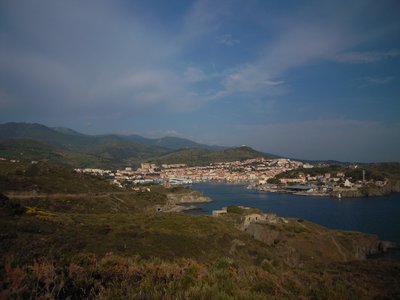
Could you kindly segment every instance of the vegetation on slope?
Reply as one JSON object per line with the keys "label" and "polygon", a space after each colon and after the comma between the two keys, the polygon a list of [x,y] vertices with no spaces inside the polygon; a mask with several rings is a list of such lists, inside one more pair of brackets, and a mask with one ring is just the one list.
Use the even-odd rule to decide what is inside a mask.
{"label": "vegetation on slope", "polygon": [[141,136],[137,135],[129,135],[127,136],[121,136],[127,139],[149,146],[155,146],[173,150],[176,150],[188,148],[201,148],[211,150],[222,150],[227,147],[215,146],[211,146],[203,144],[197,143],[193,141],[187,139],[176,137],[164,137],[155,139],[145,138]]}
{"label": "vegetation on slope", "polygon": [[[365,172],[365,179],[366,181],[364,185],[356,191],[342,191],[342,195],[345,197],[355,197],[378,196],[389,194],[393,192],[400,192],[400,163],[377,163],[375,164],[364,164],[360,165],[356,168],[354,168],[342,165],[333,165],[308,169],[296,169],[281,173],[268,180],[269,183],[279,184],[281,178],[299,178],[300,173],[315,176],[322,175],[329,173],[332,177],[336,177],[338,173],[342,173],[347,178],[354,182],[363,180],[363,172]],[[383,185],[378,185],[373,182],[379,182],[387,181],[387,184]]]}
{"label": "vegetation on slope", "polygon": [[400,163],[394,163],[387,163],[365,164],[360,165],[356,168],[350,168],[349,166],[341,165],[331,165],[324,167],[317,167],[309,169],[303,169],[301,168],[284,172],[277,175],[276,178],[298,178],[300,173],[307,174],[311,176],[323,175],[329,173],[334,177],[338,172],[345,174],[346,177],[358,181],[363,179],[363,171],[365,171],[365,176],[366,180],[385,180],[385,178],[397,180],[400,179]]}
{"label": "vegetation on slope", "polygon": [[[255,239],[252,234],[238,230],[235,226],[244,212],[231,207],[227,217],[219,218],[181,214],[156,212],[155,207],[166,202],[168,193],[186,193],[186,188],[166,189],[160,186],[150,186],[150,192],[139,192],[110,188],[108,183],[98,179],[77,174],[68,169],[39,164],[36,171],[32,172],[27,164],[14,164],[0,168],[9,184],[1,186],[8,197],[0,195],[0,298],[46,298],[159,299],[247,299],[289,298],[338,299],[386,297],[394,298],[399,296],[400,264],[396,262],[374,261],[348,261],[354,251],[353,244],[362,239],[363,234],[336,232],[302,220],[291,219],[288,223],[268,227],[268,235],[276,236],[270,243]],[[45,194],[14,194],[9,192],[17,185],[30,192],[32,177]],[[322,249],[315,239],[321,239],[326,245]],[[74,190],[82,192],[85,186],[90,193],[70,193]],[[63,180],[65,187],[59,185]]]}
{"label": "vegetation on slope", "polygon": [[15,163],[4,161],[0,161],[0,191],[6,191],[44,193],[82,193],[99,192],[116,191],[117,189],[98,177],[82,174],[78,174],[71,168],[43,163],[42,162],[34,164],[25,162]]}
{"label": "vegetation on slope", "polygon": [[263,157],[267,159],[273,158],[271,155],[259,152],[249,147],[242,146],[242,147],[228,149],[217,151],[213,151],[205,149],[196,148],[188,149],[183,149],[176,151],[163,155],[149,159],[151,161],[158,164],[162,164],[185,163],[192,166],[202,166],[207,165],[211,163],[222,162],[238,161],[249,159]]}
{"label": "vegetation on slope", "polygon": [[[3,279],[0,294],[4,298],[22,297],[27,298],[46,298],[101,299],[291,299],[295,298],[312,299],[393,299],[398,297],[398,286],[396,280],[383,281],[382,277],[396,277],[398,271],[388,262],[372,262],[368,264],[361,262],[339,265],[334,268],[311,269],[306,273],[297,269],[285,271],[285,276],[279,276],[280,269],[269,271],[270,267],[266,265],[262,267],[243,267],[228,259],[219,259],[212,265],[200,263],[192,259],[180,258],[169,261],[161,260],[156,258],[146,259],[136,256],[128,258],[110,254],[100,258],[91,253],[76,255],[68,264],[61,266],[45,259],[37,260],[28,267],[16,267],[7,262],[5,266],[6,275]],[[389,289],[380,290],[379,286]]]}
{"label": "vegetation on slope", "polygon": [[[152,147],[133,142],[116,135],[88,135],[80,134],[66,130],[52,129],[39,124],[17,123],[0,124],[0,140],[8,140],[6,144],[3,144],[2,151],[7,154],[11,153],[13,147],[20,151],[29,153],[34,159],[38,159],[47,153],[50,157],[47,158],[53,162],[58,162],[58,158],[53,156],[54,154],[63,156],[62,162],[66,162],[70,165],[79,166],[79,160],[82,164],[85,158],[89,158],[88,162],[93,162],[92,166],[101,165],[116,165],[129,164],[144,158],[168,152],[168,150],[157,147]],[[30,144],[18,143],[13,144],[10,140],[33,140],[42,144],[36,144],[35,148],[40,148],[38,152],[30,151],[32,147]],[[74,158],[78,160],[78,164],[75,164]],[[35,153],[39,155],[34,156]]]}
{"label": "vegetation on slope", "polygon": [[54,147],[44,143],[33,140],[25,139],[13,139],[9,140],[0,140],[0,157],[5,157],[13,160],[30,161],[35,160],[76,167],[104,167],[116,164],[111,159],[95,155],[72,151],[61,148]]}
{"label": "vegetation on slope", "polygon": [[78,167],[99,167],[106,168],[130,165],[136,166],[141,162],[150,160],[157,163],[185,163],[191,165],[202,165],[217,162],[240,160],[258,157],[270,158],[271,156],[254,150],[248,147],[243,147],[228,149],[221,147],[202,145],[189,140],[173,137],[167,137],[159,139],[148,139],[138,136],[101,135],[96,136],[81,134],[72,130],[64,128],[51,128],[38,124],[16,123],[0,124],[0,155],[10,159],[41,160]]}

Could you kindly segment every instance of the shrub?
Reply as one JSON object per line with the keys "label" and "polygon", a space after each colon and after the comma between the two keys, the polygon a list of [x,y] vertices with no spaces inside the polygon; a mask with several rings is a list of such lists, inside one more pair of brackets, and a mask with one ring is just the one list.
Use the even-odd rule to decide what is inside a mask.
{"label": "shrub", "polygon": [[251,288],[252,291],[257,293],[270,294],[274,294],[276,288],[274,284],[270,282],[262,280],[263,281],[259,280],[255,282]]}
{"label": "shrub", "polygon": [[237,206],[228,206],[227,208],[227,212],[230,213],[238,214],[242,214],[244,213],[244,209]]}
{"label": "shrub", "polygon": [[21,215],[26,212],[26,208],[19,203],[15,201],[10,199],[4,195],[0,193],[0,207],[2,207],[6,210],[8,214],[13,215],[11,216]]}

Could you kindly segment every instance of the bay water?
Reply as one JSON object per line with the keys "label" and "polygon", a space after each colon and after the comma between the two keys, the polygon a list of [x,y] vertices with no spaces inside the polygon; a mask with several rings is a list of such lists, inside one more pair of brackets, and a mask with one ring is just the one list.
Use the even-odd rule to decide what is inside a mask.
{"label": "bay water", "polygon": [[377,234],[381,240],[388,240],[400,245],[400,193],[380,197],[346,198],[339,199],[330,197],[310,196],[266,192],[254,190],[246,189],[246,186],[238,185],[215,183],[198,183],[192,185],[192,189],[199,191],[212,199],[212,202],[198,205],[198,209],[192,211],[189,213],[198,214],[211,214],[212,210],[216,210],[229,205],[239,205],[257,208],[266,213],[274,213],[283,217],[288,217],[301,218],[334,229],[357,231],[375,234]]}

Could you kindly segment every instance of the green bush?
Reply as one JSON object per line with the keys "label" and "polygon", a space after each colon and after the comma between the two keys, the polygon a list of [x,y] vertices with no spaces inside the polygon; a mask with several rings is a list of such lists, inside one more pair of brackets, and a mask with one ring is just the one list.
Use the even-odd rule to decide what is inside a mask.
{"label": "green bush", "polygon": [[237,206],[228,206],[227,208],[227,212],[230,213],[238,214],[242,214],[244,213],[244,209]]}
{"label": "green bush", "polygon": [[251,287],[251,291],[258,293],[267,294],[272,294],[275,292],[275,288],[276,288],[273,283],[263,280],[259,280],[254,283],[255,284]]}
{"label": "green bush", "polygon": [[20,215],[21,215],[26,212],[26,208],[19,203],[10,199],[4,195],[2,194],[0,194],[0,207],[4,208],[7,212],[9,214],[13,216]]}

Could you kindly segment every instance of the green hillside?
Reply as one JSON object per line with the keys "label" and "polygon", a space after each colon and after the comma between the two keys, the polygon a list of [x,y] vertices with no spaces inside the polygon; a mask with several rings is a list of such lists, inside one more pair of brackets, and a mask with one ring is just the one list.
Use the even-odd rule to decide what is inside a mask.
{"label": "green hillside", "polygon": [[117,189],[104,180],[97,177],[82,174],[78,174],[71,168],[42,162],[34,164],[26,162],[13,163],[5,161],[0,161],[0,191],[7,191],[43,193],[68,193],[68,194],[83,193],[116,191]]}
{"label": "green hillside", "polygon": [[4,157],[17,160],[28,161],[36,160],[46,162],[50,162],[63,165],[67,165],[75,167],[107,167],[116,163],[110,159],[96,155],[83,153],[81,152],[70,151],[63,148],[54,147],[44,143],[27,139],[12,139],[10,140],[0,140],[0,157]]}
{"label": "green hillside", "polygon": [[116,135],[103,135],[95,136],[80,134],[76,132],[65,129],[52,129],[39,124],[15,123],[0,124],[0,139],[1,145],[0,154],[9,158],[14,158],[19,153],[24,153],[25,156],[20,158],[43,160],[43,159],[58,163],[62,163],[77,166],[119,166],[134,163],[141,159],[165,153],[168,150],[158,147],[153,147],[144,145],[124,139]]}
{"label": "green hillside", "polygon": [[225,150],[214,152],[210,155],[211,159],[215,162],[222,161],[228,161],[243,160],[255,158],[259,157],[263,157],[267,159],[276,158],[276,156],[260,152],[255,150],[250,147],[244,146],[239,147],[227,149]]}
{"label": "green hillside", "polygon": [[197,148],[187,149],[183,149],[172,152],[162,155],[158,157],[154,157],[150,159],[151,161],[159,164],[166,163],[186,163],[189,165],[197,166],[206,165],[212,163],[221,162],[225,162],[263,157],[267,159],[275,158],[275,156],[259,152],[249,147],[243,147],[234,148],[217,151],[212,151],[207,149]]}
{"label": "green hillside", "polygon": [[[377,238],[369,234],[331,230],[301,219],[290,218],[267,224],[253,224],[245,231],[237,229],[248,212],[237,207],[229,207],[228,214],[217,219],[210,216],[157,212],[155,208],[166,203],[168,194],[182,191],[153,185],[147,193],[114,188],[104,180],[75,173],[70,169],[44,164],[6,163],[0,162],[1,187],[0,188],[0,299],[58,298],[85,299],[355,299],[397,299],[399,295],[400,261],[366,260],[362,256],[379,246]],[[253,208],[249,213],[260,213]]]}
{"label": "green hillside", "polygon": [[52,129],[59,132],[71,135],[83,135],[83,134],[69,128],[61,127],[54,127],[50,128]]}
{"label": "green hillside", "polygon": [[156,139],[145,138],[141,136],[137,135],[129,135],[127,136],[120,136],[122,137],[142,144],[150,146],[155,146],[173,150],[183,149],[188,148],[199,148],[211,150],[221,150],[226,149],[226,147],[218,146],[212,146],[204,144],[197,143],[193,141],[187,139],[176,137],[171,137],[169,136]]}
{"label": "green hillside", "polygon": [[126,140],[119,137],[115,135],[107,135],[105,136],[98,136],[90,137],[86,143],[80,146],[76,150],[81,152],[93,154],[98,156],[118,162],[126,164],[137,162],[139,160],[151,156],[162,154],[167,152],[167,150],[157,147],[153,147],[144,145]]}
{"label": "green hillside", "polygon": [[144,161],[152,161],[158,163],[185,163],[191,165],[203,165],[218,162],[241,160],[258,157],[271,158],[275,156],[258,152],[248,147],[243,147],[228,149],[221,147],[204,145],[185,139],[173,137],[167,137],[159,139],[149,139],[138,136],[100,135],[85,135],[67,128],[50,128],[39,124],[19,123],[0,124],[0,155],[10,159],[35,160],[41,160],[78,167],[120,167],[128,165],[135,166]]}
{"label": "green hillside", "polygon": [[22,123],[8,123],[0,125],[0,139],[30,139],[48,144],[57,147],[64,148],[70,150],[75,150],[84,146],[87,142],[87,137],[83,135],[69,134],[55,130],[40,124]]}
{"label": "green hillside", "polygon": [[[69,150],[95,154],[103,154],[108,158],[116,160],[123,160],[128,158],[133,154],[139,157],[147,155],[155,155],[166,151],[157,147],[151,147],[127,140],[117,135],[88,135],[80,134],[74,131],[65,129],[52,129],[39,124],[17,123],[8,123],[0,125],[0,139],[30,139],[45,143],[53,146]],[[113,147],[121,149],[125,149],[125,151],[117,151],[113,154],[108,147]]]}

